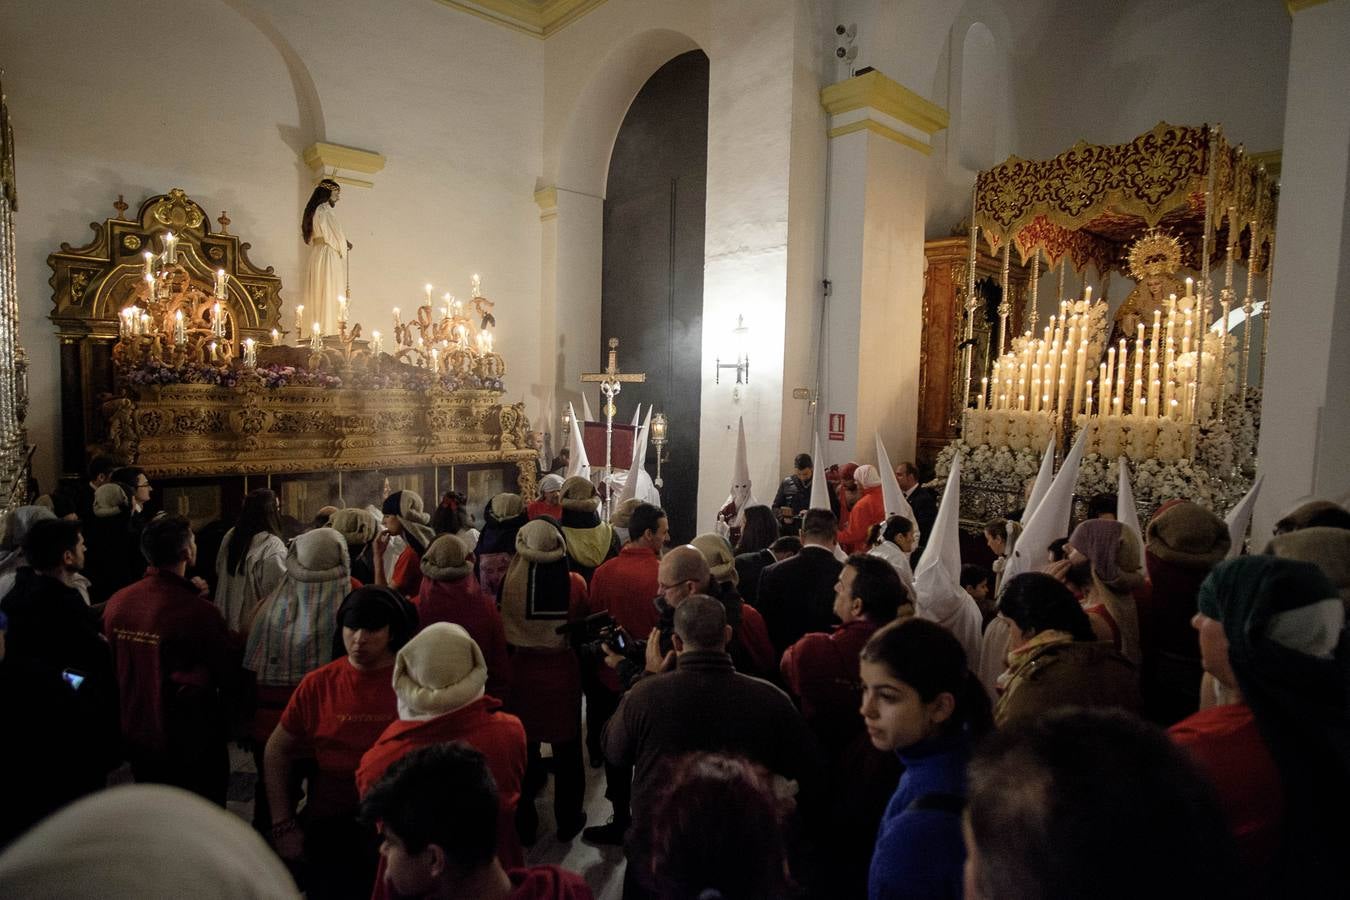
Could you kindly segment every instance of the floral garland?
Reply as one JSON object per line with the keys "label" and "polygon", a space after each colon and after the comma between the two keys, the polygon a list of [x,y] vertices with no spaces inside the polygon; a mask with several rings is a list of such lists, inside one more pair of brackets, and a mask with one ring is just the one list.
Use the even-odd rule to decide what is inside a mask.
{"label": "floral garland", "polygon": [[433,374],[429,370],[407,366],[381,372],[361,372],[350,376],[346,381],[339,375],[297,367],[274,364],[254,369],[251,377],[247,370],[225,366],[200,365],[187,363],[177,366],[152,361],[119,375],[121,382],[128,387],[150,387],[180,384],[196,384],[233,388],[253,377],[268,389],[294,386],[333,389],[382,390],[399,389],[425,393],[437,385],[446,391],[469,390],[490,390],[500,392],[506,389],[501,378],[482,378],[472,375],[461,378],[449,373]]}

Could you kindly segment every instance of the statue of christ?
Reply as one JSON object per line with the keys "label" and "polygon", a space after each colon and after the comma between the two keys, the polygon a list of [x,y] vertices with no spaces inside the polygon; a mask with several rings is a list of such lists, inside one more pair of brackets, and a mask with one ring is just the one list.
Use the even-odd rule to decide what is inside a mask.
{"label": "statue of christ", "polygon": [[[323,335],[338,334],[338,296],[346,292],[345,258],[352,245],[347,241],[334,209],[340,197],[340,184],[325,177],[315,188],[305,208],[302,220],[302,234],[305,242],[310,248],[307,265],[307,277],[304,298],[305,319],[302,329],[308,329],[311,322],[318,322]],[[304,330],[296,339],[305,339],[310,332]]]}

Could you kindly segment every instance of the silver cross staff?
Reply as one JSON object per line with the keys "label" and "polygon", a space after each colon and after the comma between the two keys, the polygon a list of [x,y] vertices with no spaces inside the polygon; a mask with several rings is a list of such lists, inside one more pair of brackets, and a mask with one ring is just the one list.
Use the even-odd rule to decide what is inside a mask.
{"label": "silver cross staff", "polygon": [[585,373],[580,377],[583,383],[599,383],[600,389],[606,400],[603,410],[606,421],[606,440],[604,474],[604,480],[607,485],[605,503],[606,519],[609,518],[612,491],[608,487],[608,480],[612,471],[612,436],[613,418],[617,411],[613,400],[621,391],[622,382],[641,383],[646,381],[646,373],[620,373],[617,363],[617,349],[619,342],[617,338],[610,338],[608,342],[608,359],[605,371],[600,373]]}

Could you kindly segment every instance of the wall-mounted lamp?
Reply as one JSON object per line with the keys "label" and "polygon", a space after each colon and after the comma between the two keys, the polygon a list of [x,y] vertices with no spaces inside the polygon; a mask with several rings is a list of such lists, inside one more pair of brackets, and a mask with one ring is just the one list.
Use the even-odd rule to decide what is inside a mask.
{"label": "wall-mounted lamp", "polygon": [[652,416],[650,440],[657,450],[657,473],[653,484],[659,489],[664,484],[661,475],[662,449],[668,439],[668,419],[664,413],[657,413]]}
{"label": "wall-mounted lamp", "polygon": [[746,341],[749,329],[744,323],[743,316],[738,315],[737,326],[733,329],[736,363],[720,363],[720,357],[715,358],[715,383],[720,383],[720,370],[725,369],[734,369],[736,373],[736,385],[749,384],[749,362]]}

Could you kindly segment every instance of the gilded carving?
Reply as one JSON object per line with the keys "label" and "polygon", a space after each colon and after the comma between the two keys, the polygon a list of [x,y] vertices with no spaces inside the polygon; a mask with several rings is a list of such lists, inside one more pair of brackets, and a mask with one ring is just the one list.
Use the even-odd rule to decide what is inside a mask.
{"label": "gilded carving", "polygon": [[142,245],[142,240],[139,235],[129,233],[122,236],[122,246],[126,249],[133,252],[139,250]]}

